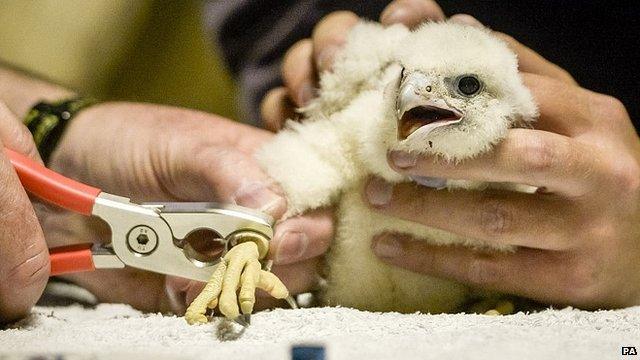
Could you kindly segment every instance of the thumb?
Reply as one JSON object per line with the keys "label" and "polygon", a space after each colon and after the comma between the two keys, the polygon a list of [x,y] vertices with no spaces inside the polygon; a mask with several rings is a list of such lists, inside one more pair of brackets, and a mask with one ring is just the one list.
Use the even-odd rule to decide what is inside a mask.
{"label": "thumb", "polygon": [[6,147],[22,154],[28,156],[32,159],[42,163],[42,161],[36,147],[31,134],[28,130],[3,102],[0,101],[0,139]]}
{"label": "thumb", "polygon": [[[9,160],[5,155],[4,151],[0,151],[0,216],[0,323],[12,321],[26,315],[41,295],[49,277],[49,260],[47,248],[42,231],[29,199],[22,186]],[[4,145],[0,140],[0,150]]]}
{"label": "thumb", "polygon": [[174,194],[183,199],[213,200],[242,206],[259,210],[270,215],[275,219],[279,219],[285,213],[287,206],[286,201],[279,187],[262,171],[260,167],[250,155],[225,145],[210,145],[191,151],[186,151],[181,158],[173,162],[177,167],[174,173],[179,174],[176,180]]}

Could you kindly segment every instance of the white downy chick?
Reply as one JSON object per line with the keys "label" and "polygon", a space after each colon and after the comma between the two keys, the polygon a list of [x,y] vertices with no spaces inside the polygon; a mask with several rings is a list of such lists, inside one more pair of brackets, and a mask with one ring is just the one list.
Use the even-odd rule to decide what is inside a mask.
{"label": "white downy chick", "polygon": [[[394,150],[436,155],[442,161],[463,161],[488,151],[506,135],[508,128],[525,125],[537,116],[537,107],[518,73],[516,57],[503,42],[486,30],[460,24],[446,22],[426,24],[412,32],[400,25],[385,28],[375,23],[361,23],[353,29],[343,50],[335,61],[334,70],[321,76],[319,97],[303,110],[306,119],[299,123],[292,122],[255,156],[271,177],[282,186],[289,204],[288,217],[316,208],[337,205],[337,234],[326,260],[328,277],[323,299],[327,305],[339,305],[374,311],[429,312],[453,311],[467,300],[471,290],[460,284],[413,273],[386,265],[376,258],[370,247],[372,236],[385,231],[404,233],[431,243],[482,246],[477,241],[460,237],[441,230],[381,215],[370,209],[362,198],[366,179],[373,174],[393,183],[413,181],[392,170],[387,163],[387,152]],[[440,185],[450,188],[482,189],[488,187],[527,191],[526,186],[443,180]]]}

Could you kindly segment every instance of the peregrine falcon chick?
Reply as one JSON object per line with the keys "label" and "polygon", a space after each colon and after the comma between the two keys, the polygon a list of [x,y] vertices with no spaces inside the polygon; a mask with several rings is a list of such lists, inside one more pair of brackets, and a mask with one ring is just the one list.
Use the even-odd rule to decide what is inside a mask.
{"label": "peregrine falcon chick", "polygon": [[[413,32],[400,25],[385,28],[375,23],[360,23],[351,32],[345,47],[336,60],[333,71],[321,75],[319,97],[302,111],[306,119],[299,123],[290,121],[287,127],[255,155],[261,165],[284,190],[289,206],[287,216],[294,216],[312,209],[336,205],[336,236],[326,260],[328,278],[323,297],[324,304],[348,306],[371,311],[430,312],[451,312],[467,301],[472,290],[461,284],[418,274],[383,264],[372,252],[370,242],[375,235],[387,231],[404,233],[431,243],[482,246],[477,240],[464,238],[442,230],[382,215],[371,209],[362,198],[367,179],[374,175],[393,183],[415,181],[390,169],[387,160],[387,152],[394,150],[433,155],[441,161],[460,162],[487,152],[504,137],[510,127],[526,125],[537,116],[537,108],[518,72],[516,55],[488,30],[450,22],[426,23]],[[524,186],[441,179],[441,187],[481,190],[490,187],[527,192]]]}

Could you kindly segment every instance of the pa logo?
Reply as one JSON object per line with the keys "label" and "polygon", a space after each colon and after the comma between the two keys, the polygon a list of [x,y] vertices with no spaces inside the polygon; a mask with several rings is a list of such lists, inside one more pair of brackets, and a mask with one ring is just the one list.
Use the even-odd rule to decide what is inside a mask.
{"label": "pa logo", "polygon": [[621,354],[624,355],[630,356],[633,355],[638,355],[636,348],[633,346],[623,346],[621,349]]}

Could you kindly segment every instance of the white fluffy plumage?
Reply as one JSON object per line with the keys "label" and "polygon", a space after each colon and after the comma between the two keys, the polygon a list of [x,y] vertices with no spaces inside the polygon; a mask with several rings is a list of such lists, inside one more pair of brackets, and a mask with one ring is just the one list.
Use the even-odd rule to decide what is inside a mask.
{"label": "white fluffy plumage", "polygon": [[[537,117],[537,107],[518,74],[516,57],[503,42],[484,29],[447,22],[426,24],[412,32],[400,25],[385,28],[375,23],[360,23],[353,29],[343,50],[335,61],[333,71],[321,75],[320,96],[304,109],[305,120],[300,123],[293,122],[255,155],[265,170],[284,189],[289,205],[288,217],[316,208],[337,205],[337,235],[327,257],[328,277],[323,299],[326,304],[348,306],[372,311],[431,312],[454,311],[469,298],[470,289],[458,283],[420,275],[386,265],[377,259],[370,248],[371,237],[385,231],[405,233],[431,243],[478,245],[476,241],[463,238],[441,230],[381,215],[369,208],[362,198],[365,181],[373,175],[394,183],[412,181],[390,169],[386,154],[393,149],[425,154],[433,154],[443,161],[462,161],[488,151],[505,136],[508,128],[525,124]],[[523,190],[514,185],[473,183],[466,181],[447,181],[447,187],[480,189],[493,186]]]}

